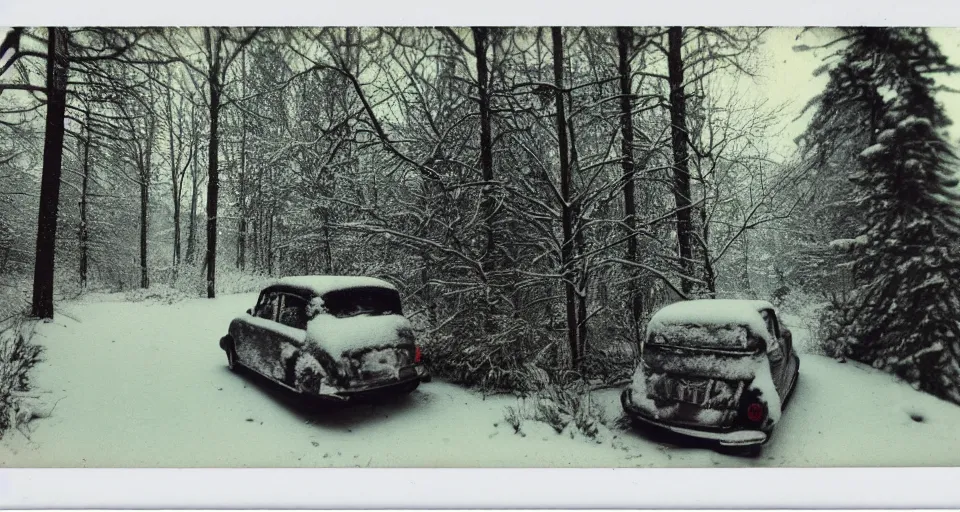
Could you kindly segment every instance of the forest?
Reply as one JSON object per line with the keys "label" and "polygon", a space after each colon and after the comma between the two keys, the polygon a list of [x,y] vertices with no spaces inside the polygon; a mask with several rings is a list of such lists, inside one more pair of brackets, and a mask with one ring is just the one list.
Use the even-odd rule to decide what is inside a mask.
{"label": "forest", "polygon": [[29,320],[58,316],[58,304],[94,293],[125,293],[128,299],[206,297],[253,291],[278,276],[314,274],[372,275],[389,281],[400,289],[433,373],[449,381],[493,391],[529,391],[546,385],[611,384],[630,377],[649,316],[667,302],[700,297],[759,298],[814,319],[812,352],[863,362],[896,375],[922,390],[960,404],[960,192],[949,120],[937,95],[957,93],[938,84],[937,77],[957,71],[925,28],[818,29],[797,52],[819,52],[827,85],[804,109],[806,127],[787,156],[776,150],[784,107],[745,91],[768,64],[760,46],[771,29],[710,27],[158,28],[9,28],[0,47],[0,316],[7,329],[0,352],[0,410],[28,388],[29,369],[43,354],[22,332]]}

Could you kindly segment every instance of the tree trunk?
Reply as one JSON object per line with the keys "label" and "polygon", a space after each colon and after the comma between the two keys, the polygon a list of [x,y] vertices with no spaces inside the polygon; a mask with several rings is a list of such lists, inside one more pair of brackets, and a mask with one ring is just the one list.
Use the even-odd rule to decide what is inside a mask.
{"label": "tree trunk", "polygon": [[[181,206],[180,202],[182,189],[182,182],[180,178],[179,169],[180,159],[175,158],[175,150],[173,127],[175,122],[173,112],[173,99],[171,86],[166,88],[168,112],[168,136],[170,159],[171,186],[173,209],[173,243],[172,266],[172,279],[176,281],[181,258]],[[172,82],[168,71],[168,82]]]}
{"label": "tree trunk", "polygon": [[[174,235],[173,248],[173,256],[172,260],[173,270],[173,279],[177,278],[179,266],[181,261],[181,238],[182,238],[180,225],[181,217],[181,206],[178,199],[174,201],[173,210]],[[174,194],[175,198],[179,198],[179,191],[175,189]]]}
{"label": "tree trunk", "polygon": [[153,140],[155,127],[152,116],[147,130],[146,145],[140,157],[140,263],[141,275],[140,288],[149,288],[148,247],[148,231],[149,189],[152,176],[151,164]]}
{"label": "tree trunk", "polygon": [[[87,285],[88,277],[88,238],[88,224],[87,217],[89,177],[90,168],[89,165],[89,152],[91,144],[92,133],[87,129],[86,137],[80,138],[82,158],[82,171],[81,192],[79,204],[80,218],[78,233],[79,257],[79,278],[81,290],[85,290]],[[89,111],[85,115],[85,125],[89,126]]]}
{"label": "tree trunk", "polygon": [[244,122],[242,129],[240,163],[240,187],[238,200],[240,218],[238,224],[237,253],[236,267],[242,271],[245,270],[246,258],[247,232],[248,228],[247,217],[247,209],[245,165],[246,131],[246,127]]}
{"label": "tree trunk", "polygon": [[246,253],[245,255],[246,240],[247,222],[245,218],[241,217],[238,222],[237,255],[236,266],[241,271],[245,270],[245,263]]}
{"label": "tree trunk", "polygon": [[274,217],[272,207],[268,219],[266,246],[266,253],[267,275],[273,275],[274,253],[273,247],[274,227]]}
{"label": "tree trunk", "polygon": [[253,209],[254,213],[253,240],[253,263],[255,271],[260,271],[264,268],[263,247],[264,225],[263,179],[263,172],[255,172],[256,182],[256,189],[254,201],[256,206]]}
{"label": "tree trunk", "polygon": [[64,133],[64,120],[69,59],[68,53],[69,41],[69,33],[67,28],[49,28],[48,33],[48,50],[46,87],[47,91],[46,122],[36,243],[36,256],[33,286],[32,315],[39,318],[52,319],[54,314],[53,302],[56,236]]}
{"label": "tree trunk", "polygon": [[[241,111],[241,139],[240,162],[240,182],[239,199],[238,197],[240,219],[238,225],[237,252],[237,258],[236,265],[241,271],[245,270],[247,235],[247,213],[246,180],[245,166],[246,162],[246,135],[247,131],[245,111]],[[245,51],[241,51],[241,97],[246,96],[246,76]]]}
{"label": "tree trunk", "polygon": [[693,287],[693,282],[690,278],[693,274],[693,266],[691,236],[691,189],[688,156],[688,134],[686,126],[686,101],[683,84],[683,60],[682,56],[683,36],[683,27],[670,27],[668,31],[668,76],[670,95],[671,134],[674,166],[673,190],[676,204],[677,234],[681,274],[681,290],[686,294],[690,293]]}
{"label": "tree trunk", "polygon": [[485,247],[482,261],[485,272],[489,270],[488,266],[495,250],[495,238],[493,226],[493,221],[495,206],[493,194],[493,165],[491,115],[491,106],[489,90],[489,75],[487,59],[487,51],[489,35],[489,29],[485,27],[474,27],[472,31],[475,45],[480,122],[480,158],[482,178],[485,183],[482,189],[481,210],[484,217]]}
{"label": "tree trunk", "polygon": [[[186,260],[190,263],[195,262],[196,238],[196,219],[197,213],[199,188],[198,163],[199,158],[195,158],[191,165],[191,194],[190,215],[188,229],[188,236],[186,252]],[[195,147],[194,152],[200,149]]]}
{"label": "tree trunk", "polygon": [[260,211],[260,204],[258,199],[255,209],[254,208],[255,213],[253,221],[252,244],[253,267],[254,271],[259,271],[262,267],[261,245],[262,229],[262,214]]}
{"label": "tree trunk", "polygon": [[704,276],[704,280],[706,284],[706,289],[710,298],[716,298],[716,273],[713,264],[709,247],[710,239],[710,233],[706,210],[705,208],[699,208],[700,216],[702,236],[702,253]]}
{"label": "tree trunk", "polygon": [[581,367],[589,352],[588,323],[588,296],[587,292],[589,275],[583,270],[578,277],[577,286],[577,315],[578,343],[580,351],[579,355]]}
{"label": "tree trunk", "polygon": [[[750,296],[753,296],[752,283],[751,285],[749,266],[750,262],[749,257],[749,231],[744,231],[741,239],[741,243],[743,258],[742,262],[741,281],[741,288],[748,292]],[[781,275],[779,271],[777,275]]]}
{"label": "tree trunk", "polygon": [[563,36],[561,27],[553,27],[551,31],[553,47],[555,97],[559,150],[562,210],[562,227],[563,237],[561,251],[561,272],[564,284],[567,334],[573,369],[578,370],[580,366],[580,355],[578,333],[576,291],[573,279],[572,265],[573,253],[573,211],[570,199],[571,195],[571,176],[568,157],[569,153],[568,148],[567,127],[564,102],[563,77]]}
{"label": "tree trunk", "polygon": [[493,225],[495,212],[494,188],[491,118],[491,104],[489,90],[490,81],[487,58],[487,50],[489,39],[489,27],[473,27],[472,32],[475,46],[480,122],[480,160],[483,184],[481,191],[481,213],[483,217],[484,246],[480,262],[482,273],[481,279],[486,285],[487,294],[486,309],[484,316],[484,332],[492,332],[496,329],[494,304],[490,298],[489,290],[491,289],[490,274],[494,269],[495,237]]}
{"label": "tree trunk", "polygon": [[329,218],[330,214],[328,209],[325,209],[323,215],[324,250],[324,255],[325,261],[324,272],[328,274],[335,274],[332,254],[332,249],[330,240],[331,236],[330,227],[330,222]]}
{"label": "tree trunk", "polygon": [[[578,345],[581,362],[589,351],[587,316],[588,304],[587,287],[589,275],[586,265],[581,264],[578,271],[571,274],[576,280]],[[582,219],[581,212],[581,201],[577,200],[571,200],[571,216],[573,220],[574,246],[574,258],[579,258],[585,253],[586,245],[584,232],[580,225]],[[570,156],[569,161],[571,180],[574,173],[579,173],[580,167],[579,156],[575,128],[572,118],[567,121]],[[567,106],[573,111],[572,98]]]}
{"label": "tree trunk", "polygon": [[147,235],[148,225],[147,226],[148,217],[149,186],[147,182],[141,181],[140,186],[140,266],[141,273],[140,288],[149,288],[147,260]]}
{"label": "tree trunk", "polygon": [[216,271],[218,196],[219,192],[218,157],[218,129],[221,87],[220,83],[219,36],[214,29],[207,29],[207,36],[210,41],[211,57],[211,65],[209,75],[209,83],[210,103],[209,107],[210,125],[210,138],[208,152],[207,218],[207,246],[205,259],[207,292],[208,298],[215,298],[215,277]]}
{"label": "tree trunk", "polygon": [[[633,42],[633,28],[619,27],[616,31],[618,46],[618,63],[620,95],[621,161],[622,165],[624,210],[624,225],[628,235],[626,254],[627,261],[638,262],[638,241],[636,235],[636,217],[634,143],[632,117],[632,77],[630,63],[630,54]],[[628,289],[628,308],[632,315],[634,337],[638,342],[642,334],[642,326],[643,304],[636,277],[637,272],[634,267],[628,270],[631,274]]]}

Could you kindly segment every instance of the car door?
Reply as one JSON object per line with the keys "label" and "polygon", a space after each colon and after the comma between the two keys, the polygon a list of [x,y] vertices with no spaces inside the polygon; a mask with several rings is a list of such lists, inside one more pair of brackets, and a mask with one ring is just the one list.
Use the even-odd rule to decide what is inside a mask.
{"label": "car door", "polygon": [[[784,393],[790,394],[790,388],[795,384],[794,381],[797,377],[799,362],[799,358],[796,353],[791,332],[786,326],[780,325],[780,332],[781,342],[783,346],[785,361],[783,372]],[[779,325],[779,319],[777,321]]]}
{"label": "car door", "polygon": [[289,293],[281,294],[277,320],[279,325],[276,332],[276,340],[277,350],[276,355],[279,366],[277,370],[280,380],[289,386],[296,388],[295,373],[295,363],[301,351],[305,341],[307,322],[307,307],[308,301],[300,295]]}
{"label": "car door", "polygon": [[785,377],[787,364],[789,357],[783,342],[778,321],[774,311],[769,309],[765,309],[760,311],[770,335],[771,343],[768,344],[767,351],[768,359],[771,366],[771,375],[778,393],[782,399],[785,395],[786,389]]}
{"label": "car door", "polygon": [[235,346],[239,360],[246,366],[259,373],[267,375],[268,365],[264,357],[264,348],[269,342],[270,333],[269,324],[275,322],[280,298],[279,294],[275,292],[263,292],[260,297],[257,304],[253,310],[253,316],[240,325],[240,331],[235,340]]}
{"label": "car door", "polygon": [[260,327],[262,333],[259,339],[261,343],[257,347],[261,368],[260,372],[264,375],[286,384],[289,364],[304,343],[306,331],[305,306],[306,302],[300,297],[295,294],[286,292],[277,292],[276,297],[275,318],[269,321],[264,321]]}

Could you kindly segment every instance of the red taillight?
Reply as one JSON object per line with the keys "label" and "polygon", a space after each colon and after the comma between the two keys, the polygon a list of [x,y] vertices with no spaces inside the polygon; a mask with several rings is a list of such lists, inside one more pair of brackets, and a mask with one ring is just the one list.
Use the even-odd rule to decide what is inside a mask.
{"label": "red taillight", "polygon": [[415,353],[414,362],[417,363],[421,363],[422,359],[422,354],[421,349],[419,346],[415,346]]}
{"label": "red taillight", "polygon": [[761,422],[764,418],[765,412],[763,405],[759,403],[751,403],[747,408],[746,414],[749,421],[757,423]]}

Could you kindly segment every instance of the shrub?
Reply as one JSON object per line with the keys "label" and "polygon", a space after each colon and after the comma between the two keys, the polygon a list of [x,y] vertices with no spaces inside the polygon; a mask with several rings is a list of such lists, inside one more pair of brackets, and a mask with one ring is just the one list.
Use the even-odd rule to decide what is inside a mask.
{"label": "shrub", "polygon": [[522,423],[523,419],[518,408],[510,406],[506,408],[505,413],[505,419],[507,423],[511,426],[516,434],[524,435],[521,430]]}
{"label": "shrub", "polygon": [[556,345],[542,329],[538,329],[521,319],[498,316],[492,320],[501,329],[494,333],[483,334],[482,328],[477,330],[480,335],[469,335],[470,329],[462,326],[449,334],[426,334],[420,336],[420,343],[423,348],[425,361],[433,374],[456,383],[489,391],[527,393],[538,390],[550,382],[556,367]]}
{"label": "shrub", "polygon": [[21,394],[29,391],[29,372],[41,359],[42,347],[29,343],[29,336],[32,331],[32,323],[26,320],[24,315],[18,314],[0,323],[0,438],[15,422],[14,416],[21,400]]}
{"label": "shrub", "polygon": [[855,314],[852,302],[848,295],[832,294],[829,302],[822,310],[819,316],[819,326],[817,330],[818,343],[817,348],[825,355],[838,358],[845,357],[848,347],[857,341],[850,337],[850,328],[853,323]]}
{"label": "shrub", "polygon": [[8,322],[15,315],[28,311],[30,292],[32,285],[30,280],[24,276],[0,276],[0,319],[7,319]]}
{"label": "shrub", "polygon": [[420,331],[419,342],[423,349],[424,359],[433,374],[458,384],[493,392],[510,392],[522,395],[530,394],[551,385],[569,385],[578,381],[589,381],[595,384],[611,384],[629,378],[636,364],[636,351],[634,346],[618,340],[609,341],[612,337],[595,334],[597,344],[590,343],[580,371],[570,369],[570,355],[563,332],[545,328],[542,322],[536,322],[513,316],[495,315],[489,319],[475,308],[470,313],[457,317],[458,324],[431,332],[429,323],[422,321],[415,323]]}
{"label": "shrub", "polygon": [[515,407],[507,407],[505,411],[505,419],[517,433],[522,433],[522,424],[524,420],[541,422],[551,426],[559,434],[568,435],[572,438],[583,437],[602,443],[610,439],[610,431],[605,422],[605,409],[595,401],[585,383],[579,381],[573,384],[562,386],[556,385],[543,388],[522,404]]}
{"label": "shrub", "polygon": [[614,385],[631,378],[638,362],[638,356],[637,347],[630,345],[619,345],[589,351],[584,358],[582,376],[585,380],[605,385]]}

